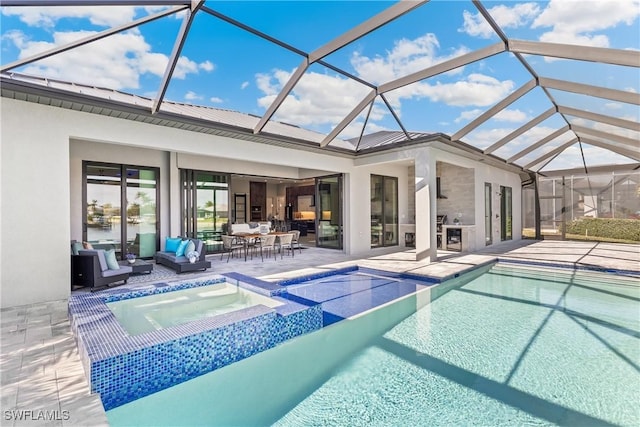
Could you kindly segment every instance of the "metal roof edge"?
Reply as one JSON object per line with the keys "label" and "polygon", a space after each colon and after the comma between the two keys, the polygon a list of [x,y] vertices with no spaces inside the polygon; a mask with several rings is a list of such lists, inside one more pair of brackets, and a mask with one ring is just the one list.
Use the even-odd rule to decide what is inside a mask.
{"label": "metal roof edge", "polygon": [[[175,127],[181,127],[178,125],[188,124],[206,129],[230,132],[234,138],[272,145],[294,148],[324,154],[328,152],[332,154],[350,158],[354,158],[356,153],[337,147],[329,147],[320,148],[318,144],[313,142],[262,131],[258,134],[254,134],[252,129],[235,126],[187,116],[160,110],[154,114],[147,108],[113,100],[93,96],[85,94],[79,94],[59,89],[7,78],[0,75],[0,88],[2,92],[1,96],[17,99],[13,96],[8,96],[7,91],[29,95],[43,97],[100,108],[111,109],[149,119],[143,122],[163,126],[168,126],[158,122],[165,121],[175,123]],[[52,105],[42,102],[36,102],[45,105]],[[27,99],[26,102],[35,102]],[[135,120],[130,117],[126,120]]]}

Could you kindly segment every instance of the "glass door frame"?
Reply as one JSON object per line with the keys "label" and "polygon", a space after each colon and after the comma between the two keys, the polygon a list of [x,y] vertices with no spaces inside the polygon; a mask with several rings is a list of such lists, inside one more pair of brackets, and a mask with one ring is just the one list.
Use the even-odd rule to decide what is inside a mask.
{"label": "glass door frame", "polygon": [[156,252],[160,247],[160,231],[161,227],[160,220],[160,168],[156,167],[127,164],[111,163],[82,160],[82,235],[83,241],[88,241],[87,189],[88,181],[88,167],[102,167],[116,169],[120,169],[120,215],[121,219],[120,240],[120,249],[116,248],[116,253],[120,253],[120,258],[124,259],[127,251],[123,251],[123,243],[125,248],[127,247],[127,218],[127,169],[147,170],[154,171],[156,184],[155,189],[155,238]]}
{"label": "glass door frame", "polygon": [[[343,184],[343,174],[334,174],[315,178],[315,231],[316,246],[331,249],[343,249],[343,226],[344,222],[343,213],[344,208],[343,203],[344,198],[343,193],[344,189]],[[331,179],[333,178],[337,178],[338,190],[338,220],[337,229],[338,245],[335,246],[322,245],[320,238],[320,222],[322,219],[322,201],[320,191],[320,185],[324,179]]]}
{"label": "glass door frame", "polygon": [[[222,176],[226,178],[227,190],[227,222],[221,224],[222,233],[229,232],[232,197],[231,180],[231,174],[218,172],[190,169],[180,169],[180,189],[181,193],[180,200],[180,231],[182,236],[193,238],[202,238],[198,236],[197,205],[197,175],[204,174],[214,176]],[[220,251],[214,250],[210,247],[207,247],[207,253],[219,253]],[[222,251],[222,242],[218,246]]]}
{"label": "glass door frame", "polygon": [[[370,191],[373,194],[375,190],[371,184],[373,177],[380,178],[381,187],[379,195],[376,196],[380,198],[380,214],[382,219],[382,223],[377,225],[381,226],[381,229],[376,235],[371,230],[372,240],[375,235],[379,243],[378,245],[371,244],[371,248],[399,246],[399,182],[398,177],[380,175],[376,174],[370,174]],[[392,232],[396,239],[387,244],[387,232],[387,211],[386,207],[387,203],[391,203],[395,205],[395,210],[394,215],[396,219],[394,229]],[[386,185],[388,181],[394,182],[394,192],[395,200],[387,202]],[[373,196],[370,197],[370,203],[373,202]],[[373,215],[373,210],[370,214],[371,218]]]}
{"label": "glass door frame", "polygon": [[485,216],[485,245],[487,246],[492,245],[493,241],[492,234],[492,221],[493,223],[492,215],[492,202],[493,198],[492,193],[492,184],[485,181],[484,188]]}
{"label": "glass door frame", "polygon": [[512,240],[513,238],[513,193],[511,187],[500,186],[500,227],[501,241]]}

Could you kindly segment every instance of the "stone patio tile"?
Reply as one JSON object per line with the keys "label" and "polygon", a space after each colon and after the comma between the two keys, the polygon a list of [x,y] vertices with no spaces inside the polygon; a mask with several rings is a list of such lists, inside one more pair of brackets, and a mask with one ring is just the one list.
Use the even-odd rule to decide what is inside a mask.
{"label": "stone patio tile", "polygon": [[16,407],[17,403],[18,382],[9,384],[3,381],[0,390],[1,406],[3,410],[11,409]]}
{"label": "stone patio tile", "polygon": [[27,315],[27,323],[29,326],[40,325],[45,325],[50,326],[51,324],[51,315],[48,313],[44,314],[39,314]]}
{"label": "stone patio tile", "polygon": [[103,407],[99,397],[96,393],[91,395],[67,397],[60,400],[60,406],[62,411],[68,411],[69,415],[69,419],[63,421],[63,426],[78,426],[83,427],[90,426],[95,427],[108,426],[108,421]]}
{"label": "stone patio tile", "polygon": [[5,347],[11,347],[14,345],[23,345],[25,342],[26,332],[26,328],[22,329],[16,330],[7,330],[7,332],[3,332],[0,341],[0,345],[3,349],[3,352]]}
{"label": "stone patio tile", "polygon": [[581,259],[580,264],[583,265],[603,267],[605,268],[623,270],[629,270],[633,271],[638,270],[639,266],[638,261],[636,260],[614,259],[601,256],[589,255]]}
{"label": "stone patio tile", "polygon": [[25,343],[40,341],[47,339],[52,337],[52,330],[50,324],[43,324],[37,323],[38,326],[34,326],[31,324],[27,327],[25,339]]}
{"label": "stone patio tile", "polygon": [[57,380],[54,375],[46,375],[42,374],[36,378],[30,377],[26,377],[19,383],[18,388],[17,405],[21,408],[32,409],[36,408],[54,406],[58,404],[58,395]]}
{"label": "stone patio tile", "polygon": [[63,400],[69,398],[86,396],[90,394],[90,386],[83,376],[80,376],[76,374],[76,375],[57,378],[58,395],[60,400]]}

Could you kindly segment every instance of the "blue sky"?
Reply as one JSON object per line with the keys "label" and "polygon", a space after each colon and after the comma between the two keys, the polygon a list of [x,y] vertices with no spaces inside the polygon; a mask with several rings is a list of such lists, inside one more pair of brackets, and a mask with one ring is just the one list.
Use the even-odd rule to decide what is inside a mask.
{"label": "blue sky", "polygon": [[[262,115],[302,60],[301,56],[257,37],[200,11],[196,16],[165,99]],[[470,1],[433,1],[327,56],[324,60],[374,84],[380,84],[500,41]],[[105,87],[154,98],[158,89],[183,16],[178,14],[14,70],[20,72]],[[480,114],[532,78],[525,68],[509,53],[503,53],[385,94],[407,130],[453,134]],[[589,1],[555,0],[548,2],[482,2],[509,38],[613,48],[640,50],[640,0]],[[311,52],[393,4],[388,1],[279,1],[207,1],[206,6],[253,27],[304,52]],[[135,7],[14,8],[2,7],[2,60],[3,64],[159,11],[161,7]],[[311,66],[275,115],[275,119],[327,134],[371,90],[317,63]],[[633,92],[640,91],[640,73],[636,68],[527,56],[528,60],[540,76],[567,80]],[[552,106],[547,95],[538,87],[462,140],[483,149]],[[560,104],[640,122],[638,107],[559,92],[551,94]],[[567,124],[556,115],[494,153],[507,157]],[[400,129],[386,106],[377,98],[365,132]],[[339,135],[345,139],[361,134],[363,113]],[[639,139],[639,133],[621,129],[623,136]],[[542,153],[560,145],[569,136],[543,148]],[[578,119],[576,124],[596,127],[601,125]],[[627,161],[615,155],[606,154],[611,162]],[[598,148],[592,147],[596,161],[603,161]]]}

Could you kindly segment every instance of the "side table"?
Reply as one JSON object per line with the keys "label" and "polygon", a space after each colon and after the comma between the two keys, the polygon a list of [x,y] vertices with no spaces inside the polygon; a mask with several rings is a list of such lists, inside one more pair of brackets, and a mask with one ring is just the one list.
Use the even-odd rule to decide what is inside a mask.
{"label": "side table", "polygon": [[127,266],[132,267],[132,274],[150,274],[153,269],[153,263],[137,258],[134,263],[131,263],[126,260],[119,261],[118,263],[122,266]]}

